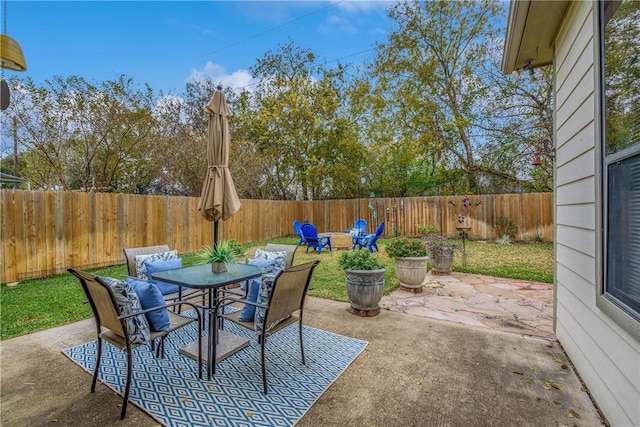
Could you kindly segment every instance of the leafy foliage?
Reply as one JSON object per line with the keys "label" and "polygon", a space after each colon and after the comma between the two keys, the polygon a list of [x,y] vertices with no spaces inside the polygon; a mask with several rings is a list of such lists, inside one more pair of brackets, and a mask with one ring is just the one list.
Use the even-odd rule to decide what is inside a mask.
{"label": "leafy foliage", "polygon": [[[495,26],[506,10],[494,0],[445,2],[412,0],[394,3],[387,15],[398,26],[376,49],[372,62],[362,69],[338,62],[329,66],[318,59],[315,53],[291,41],[263,54],[250,69],[258,85],[240,92],[224,88],[233,115],[229,118],[232,139],[230,167],[240,198],[305,200],[352,198],[371,193],[384,197],[523,191],[548,191],[552,186],[552,159],[543,156],[543,165],[532,169],[529,156],[540,149],[540,142],[552,136],[553,123],[551,70],[537,70],[538,82],[514,81],[500,71],[501,29]],[[11,77],[12,103],[1,117],[3,140],[12,140],[15,122],[19,155],[3,152],[0,167],[30,180],[32,188],[198,196],[207,167],[204,154],[208,121],[203,109],[220,83],[204,77],[188,81],[182,94],[170,95],[155,92],[147,84],[140,87],[126,76],[96,84],[75,75],[67,78],[56,77],[39,87],[28,78]],[[619,49],[610,61],[621,62],[634,73],[632,55],[621,55],[636,33],[627,36],[621,24]],[[630,124],[627,116],[610,117],[613,140],[622,141]],[[623,98],[613,99],[608,111],[616,112],[625,105]],[[619,88],[623,90],[633,73],[621,77]]]}
{"label": "leafy foliage", "polygon": [[435,256],[450,255],[455,253],[455,251],[459,250],[461,246],[459,242],[455,240],[447,238],[443,236],[437,235],[430,235],[425,239],[425,243],[430,255]]}
{"label": "leafy foliage", "polygon": [[496,220],[493,227],[499,237],[506,236],[509,238],[515,238],[517,229],[517,227],[514,220],[511,218],[503,216],[499,216]]}
{"label": "leafy foliage", "polygon": [[388,255],[395,258],[414,257],[423,257],[427,256],[427,251],[425,243],[422,239],[400,238],[392,240],[385,248]]}
{"label": "leafy foliage", "polygon": [[440,232],[440,228],[438,225],[432,224],[426,225],[416,224],[416,229],[419,235],[425,237],[429,235],[435,234],[439,234]]}
{"label": "leafy foliage", "polygon": [[241,254],[240,246],[235,241],[227,240],[221,240],[214,245],[203,248],[197,255],[198,260],[203,263],[215,263],[213,262],[228,264],[235,261]]}
{"label": "leafy foliage", "polygon": [[384,268],[384,265],[372,254],[366,249],[359,249],[355,251],[345,251],[340,254],[339,264],[343,269],[358,270],[376,270]]}
{"label": "leafy foliage", "polygon": [[19,126],[15,129],[21,146],[24,168],[19,174],[31,182],[33,188],[112,192],[134,192],[137,186],[147,186],[161,167],[161,162],[155,163],[146,160],[162,153],[154,143],[156,122],[152,114],[153,92],[149,87],[138,89],[132,79],[122,76],[116,80],[103,82],[98,85],[88,82],[80,77],[73,76],[68,78],[56,77],[43,87],[37,87],[29,77],[24,80],[12,79],[11,83],[16,89],[9,111]]}
{"label": "leafy foliage", "polygon": [[496,243],[502,245],[511,245],[511,240],[509,236],[510,235],[504,234],[496,240]]}

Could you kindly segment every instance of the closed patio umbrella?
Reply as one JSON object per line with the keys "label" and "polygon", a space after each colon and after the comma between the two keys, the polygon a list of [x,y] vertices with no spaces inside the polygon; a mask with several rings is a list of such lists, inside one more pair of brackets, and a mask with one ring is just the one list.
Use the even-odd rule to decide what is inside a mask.
{"label": "closed patio umbrella", "polygon": [[214,244],[218,243],[218,221],[228,219],[239,210],[241,204],[235,188],[231,174],[228,167],[230,147],[230,132],[227,118],[230,113],[223,91],[217,90],[213,95],[205,110],[209,113],[207,144],[207,174],[202,189],[201,196],[198,206],[200,213],[209,221],[215,221],[214,228]]}

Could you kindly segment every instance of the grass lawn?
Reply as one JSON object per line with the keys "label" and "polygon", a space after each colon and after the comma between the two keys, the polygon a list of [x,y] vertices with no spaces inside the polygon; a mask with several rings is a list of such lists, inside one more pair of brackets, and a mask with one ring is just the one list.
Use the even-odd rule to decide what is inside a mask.
{"label": "grass lawn", "polygon": [[[66,273],[58,276],[41,279],[26,280],[13,287],[2,285],[0,289],[0,313],[1,339],[3,340],[85,319],[92,316],[90,307],[82,302],[86,300],[78,279]],[[462,257],[458,252],[451,270],[463,272],[551,283],[553,279],[553,245],[549,243],[540,243],[501,245],[490,242],[468,241],[466,245],[466,267],[462,267]],[[347,302],[344,273],[338,265],[339,250],[331,252],[325,251],[320,255],[314,252],[305,253],[305,247],[300,247],[296,253],[295,264],[317,259],[321,261],[314,273],[310,287],[309,295],[317,297]],[[399,284],[395,276],[394,261],[387,256],[383,248],[390,240],[382,239],[378,242],[381,252],[377,255],[387,267],[385,282],[385,295],[397,288]],[[126,273],[126,264],[116,266],[91,270],[92,273],[105,276],[120,277]],[[193,254],[183,255],[184,266],[196,264],[196,258]],[[297,239],[283,238],[270,240],[274,243],[297,244]],[[242,246],[248,250],[264,246],[267,242],[255,242]]]}

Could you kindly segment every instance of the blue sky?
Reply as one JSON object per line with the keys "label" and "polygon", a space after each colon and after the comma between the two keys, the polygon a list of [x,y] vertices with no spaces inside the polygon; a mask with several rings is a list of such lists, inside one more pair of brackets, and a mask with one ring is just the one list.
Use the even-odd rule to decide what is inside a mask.
{"label": "blue sky", "polygon": [[20,73],[5,70],[5,75],[29,76],[40,84],[54,76],[77,75],[93,82],[112,80],[123,74],[134,79],[137,84],[149,83],[153,89],[175,94],[183,92],[187,80],[202,73],[235,89],[250,84],[249,67],[269,50],[275,50],[292,39],[298,46],[311,49],[320,60],[357,64],[371,57],[375,42],[384,40],[394,24],[386,18],[386,10],[392,3],[384,1],[363,1],[349,0],[324,2],[312,1],[143,1],[136,2],[120,1],[10,1],[7,5],[7,21],[6,34],[18,41],[25,55],[28,71]]}

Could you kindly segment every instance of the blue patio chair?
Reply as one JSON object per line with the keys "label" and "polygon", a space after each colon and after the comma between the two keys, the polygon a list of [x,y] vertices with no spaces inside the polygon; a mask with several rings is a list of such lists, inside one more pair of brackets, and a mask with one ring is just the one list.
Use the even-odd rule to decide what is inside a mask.
{"label": "blue patio chair", "polygon": [[353,251],[357,245],[359,249],[366,247],[371,253],[374,249],[379,252],[377,245],[377,240],[381,235],[384,229],[385,224],[382,221],[378,226],[375,234],[368,234],[354,238]]}
{"label": "blue patio chair", "polygon": [[366,231],[367,223],[367,221],[361,218],[354,222],[354,225],[352,229],[348,230],[344,230],[344,233],[350,233],[354,236],[359,235],[364,235]]}
{"label": "blue patio chair", "polygon": [[301,226],[302,232],[307,244],[306,252],[308,252],[309,248],[317,249],[318,254],[320,254],[322,249],[327,245],[331,252],[331,247],[330,236],[319,236],[316,227],[312,224],[306,223]]}
{"label": "blue patio chair", "polygon": [[304,245],[307,243],[304,235],[302,232],[301,225],[299,221],[295,220],[293,223],[294,229],[296,233],[296,234],[299,238],[298,246]]}
{"label": "blue patio chair", "polygon": [[359,235],[363,235],[366,233],[367,221],[361,218],[354,222],[354,230],[359,230]]}
{"label": "blue patio chair", "polygon": [[351,234],[352,238],[354,244],[356,244],[357,238],[366,234],[367,221],[361,218],[357,220],[356,220],[352,229],[347,231]]}

